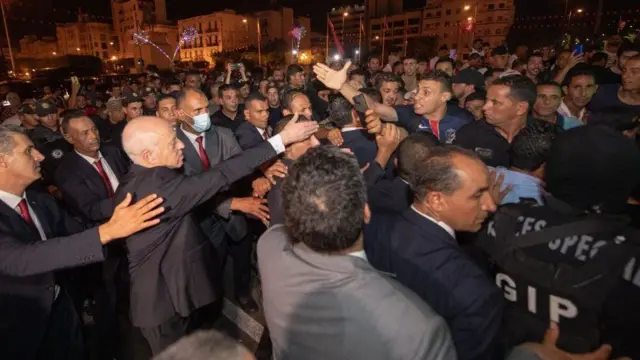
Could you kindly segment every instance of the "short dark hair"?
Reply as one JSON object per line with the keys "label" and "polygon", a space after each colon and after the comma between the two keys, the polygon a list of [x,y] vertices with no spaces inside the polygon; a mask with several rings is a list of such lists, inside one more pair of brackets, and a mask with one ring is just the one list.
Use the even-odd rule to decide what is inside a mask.
{"label": "short dark hair", "polygon": [[222,84],[218,89],[218,97],[221,98],[223,97],[223,93],[226,91],[232,90],[237,91],[237,89],[234,85],[230,84]]}
{"label": "short dark hair", "polygon": [[378,89],[372,88],[362,88],[358,90],[363,94],[367,95],[377,102],[380,103],[382,102],[382,97]]}
{"label": "short dark hair", "polygon": [[472,151],[455,146],[440,146],[431,148],[428,155],[421,165],[414,168],[415,172],[408,181],[414,193],[414,199],[424,200],[429,192],[441,192],[445,194],[451,194],[460,188],[460,176],[453,162],[453,156],[466,156],[474,159],[478,159],[477,155]]}
{"label": "short dark hair", "polygon": [[311,148],[291,166],[283,183],[282,193],[286,227],[293,243],[302,243],[314,251],[321,253],[334,253],[350,249],[359,240],[364,220],[364,211],[366,204],[366,187],[356,159],[353,155],[341,151],[337,147],[329,146]]}
{"label": "short dark hair", "polygon": [[353,120],[353,116],[352,112],[353,108],[352,104],[342,95],[335,95],[330,98],[327,111],[328,109],[329,118],[333,124],[337,127],[341,129],[348,125],[352,124]]}
{"label": "short dark hair", "polygon": [[250,103],[256,101],[267,102],[267,98],[259,92],[258,91],[254,91],[248,95],[245,101],[245,108],[249,108]]}
{"label": "short dark hair", "polygon": [[489,68],[485,71],[484,76],[485,80],[486,79],[492,76],[496,73],[500,72],[501,73],[505,72],[507,70],[500,68]]}
{"label": "short dark hair", "polygon": [[301,66],[297,64],[292,64],[288,66],[286,72],[286,79],[288,83],[290,79],[290,78],[298,73],[303,72],[304,72],[304,68]]}
{"label": "short dark hair", "polygon": [[367,72],[363,69],[356,69],[349,73],[349,79],[352,79],[354,75],[355,76],[361,76],[365,77],[366,80],[367,76]]}
{"label": "short dark hair", "polygon": [[61,121],[61,127],[63,134],[67,134],[69,129],[70,123],[72,120],[83,117],[86,117],[84,111],[76,109],[69,109],[62,112],[61,115],[62,120]]}
{"label": "short dark hair", "polygon": [[557,132],[555,128],[551,123],[540,122],[536,124],[527,126],[520,131],[513,139],[511,143],[509,152],[510,156],[510,166],[519,169],[531,172],[540,168],[547,161],[551,146],[556,136]]}
{"label": "short dark hair", "polygon": [[410,135],[399,144],[396,155],[397,155],[397,168],[398,176],[406,181],[409,181],[416,171],[416,168],[422,166],[431,149],[439,144],[437,137],[430,133],[426,132],[418,132]]}
{"label": "short dark hair", "polygon": [[210,330],[202,331],[202,330],[181,338],[152,359],[157,360],[210,360],[239,359],[242,352],[250,353],[243,345],[231,338],[215,330]]}
{"label": "short dark hair", "polygon": [[632,52],[630,51],[639,52],[640,54],[640,45],[636,45],[635,43],[631,43],[626,41],[620,47],[617,52],[617,57],[619,57],[625,52]]}
{"label": "short dark hair", "polygon": [[509,87],[510,91],[509,97],[510,97],[517,101],[527,102],[529,106],[529,109],[532,109],[536,101],[537,95],[536,85],[527,77],[519,75],[508,75],[497,79],[492,83],[492,87],[498,85]]}
{"label": "short dark hair", "polygon": [[[292,120],[295,115],[291,114],[293,115],[288,115],[281,118],[277,123],[273,129],[273,134],[274,136],[278,134],[283,131],[286,125]],[[299,114],[298,120],[296,121],[300,122],[313,121],[310,119],[306,118],[306,116]]]}
{"label": "short dark hair", "polygon": [[596,80],[595,75],[590,66],[586,67],[577,65],[571,69],[566,75],[563,80],[562,86],[569,86],[574,78],[581,76],[588,76],[592,78],[595,84]]}
{"label": "short dark hair", "polygon": [[[536,84],[536,89],[541,86],[552,86],[557,88],[560,92],[562,95],[562,90],[561,85],[554,81],[543,81]],[[537,90],[536,91],[537,93]]]}
{"label": "short dark hair", "polygon": [[538,58],[543,58],[543,54],[540,52],[535,52],[531,54],[527,59],[528,62],[531,58],[540,57]]}
{"label": "short dark hair", "polygon": [[173,99],[177,101],[177,97],[171,94],[161,94],[158,98],[157,100],[158,104],[162,101],[168,99]]}
{"label": "short dark hair", "polygon": [[399,84],[399,87],[404,87],[403,82],[401,78],[391,73],[383,73],[379,75],[378,75],[375,80],[375,86],[378,91],[379,91],[382,86],[387,82],[395,82]]}
{"label": "short dark hair", "polygon": [[468,58],[468,60],[480,60],[482,58],[480,54],[478,53],[471,53]]}
{"label": "short dark hair", "polygon": [[284,92],[281,96],[281,101],[282,109],[286,109],[290,111],[291,111],[291,105],[294,99],[299,96],[303,95],[306,96],[306,94],[301,91],[294,89],[289,89]]}
{"label": "short dark hair", "polygon": [[452,93],[452,81],[450,76],[446,73],[442,71],[438,70],[434,70],[424,75],[420,79],[420,81],[434,81],[440,83],[442,91]]}
{"label": "short dark hair", "polygon": [[181,108],[181,106],[184,101],[185,100],[188,93],[196,93],[200,95],[205,98],[207,98],[206,94],[202,91],[199,89],[192,88],[186,87],[177,95],[176,100],[176,104],[177,108]]}
{"label": "short dark hair", "polygon": [[434,66],[434,70],[439,64],[444,63],[450,63],[455,69],[455,62],[449,57],[440,57],[437,61],[435,65]]}
{"label": "short dark hair", "polygon": [[598,62],[603,61],[607,62],[608,60],[608,54],[604,52],[600,51],[598,51],[593,54],[590,60],[591,65],[592,64]]}
{"label": "short dark hair", "polygon": [[380,60],[380,56],[376,54],[373,54],[368,57],[367,62],[369,62],[373,59],[377,59]]}
{"label": "short dark hair", "polygon": [[465,101],[465,105],[467,102],[479,100],[486,101],[486,92],[482,91],[475,91],[466,97]]}
{"label": "short dark hair", "polygon": [[593,125],[602,125],[616,130],[621,132],[631,130],[637,128],[640,124],[640,112],[631,108],[619,106],[609,106],[589,113],[588,120],[588,124]]}

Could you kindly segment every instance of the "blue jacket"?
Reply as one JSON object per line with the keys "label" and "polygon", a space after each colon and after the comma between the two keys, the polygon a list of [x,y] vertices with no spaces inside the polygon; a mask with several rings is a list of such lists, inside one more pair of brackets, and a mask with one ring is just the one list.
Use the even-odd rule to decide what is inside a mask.
{"label": "blue jacket", "polygon": [[[453,143],[456,137],[456,131],[472,121],[469,117],[464,115],[463,109],[448,109],[452,106],[448,106],[447,112],[444,118],[437,122],[432,123],[424,117],[415,113],[412,105],[400,105],[394,107],[397,113],[399,123],[406,128],[409,133],[423,131],[432,133],[437,136],[441,143],[449,144]],[[437,125],[437,135],[435,131]]]}
{"label": "blue jacket", "polygon": [[420,214],[412,208],[396,214],[382,213],[374,214],[369,225],[365,227],[364,240],[367,256],[372,265],[381,271],[394,274],[399,282],[411,289],[423,299],[438,313],[446,319],[455,344],[459,359],[490,359],[493,351],[493,344],[500,326],[503,302],[500,290],[490,279],[488,275],[462,250],[455,239],[442,227]]}

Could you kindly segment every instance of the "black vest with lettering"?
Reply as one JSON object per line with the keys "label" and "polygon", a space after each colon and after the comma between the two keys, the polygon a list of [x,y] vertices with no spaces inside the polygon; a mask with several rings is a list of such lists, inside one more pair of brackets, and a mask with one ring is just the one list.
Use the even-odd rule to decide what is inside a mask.
{"label": "black vest with lettering", "polygon": [[545,206],[533,206],[529,204],[517,204],[501,207],[480,237],[480,245],[492,262],[496,283],[503,290],[505,297],[505,307],[502,336],[506,346],[515,346],[526,341],[540,341],[551,320],[557,322],[561,328],[558,346],[563,350],[580,353],[595,350],[601,343],[601,323],[604,304],[612,290],[620,279],[625,265],[636,252],[637,247],[631,239],[638,236],[627,225],[626,219],[601,215],[578,214],[557,200],[551,199]]}

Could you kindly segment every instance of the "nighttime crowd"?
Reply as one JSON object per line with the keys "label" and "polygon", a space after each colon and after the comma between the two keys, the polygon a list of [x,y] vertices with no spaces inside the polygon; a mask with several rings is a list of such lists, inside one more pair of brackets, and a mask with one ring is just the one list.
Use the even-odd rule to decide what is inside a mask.
{"label": "nighttime crowd", "polygon": [[445,45],[427,59],[397,52],[370,56],[359,65],[346,60],[306,65],[273,63],[250,69],[241,63],[227,63],[225,71],[145,72],[107,83],[72,78],[68,96],[53,86],[45,86],[38,98],[22,99],[7,86],[0,86],[0,96],[5,102],[0,121],[0,360],[153,359],[161,360],[254,359],[254,353],[219,328],[225,296],[245,314],[262,314],[272,359],[478,359],[543,360],[640,358],[640,140],[635,137],[640,123],[640,47],[614,36],[604,46],[579,52],[561,48],[493,47],[477,38],[469,55],[453,59]]}

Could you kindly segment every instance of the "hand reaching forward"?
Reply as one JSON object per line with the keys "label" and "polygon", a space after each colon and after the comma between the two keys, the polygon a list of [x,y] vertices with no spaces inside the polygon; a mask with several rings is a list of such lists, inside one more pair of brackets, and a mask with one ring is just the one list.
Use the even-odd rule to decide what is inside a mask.
{"label": "hand reaching forward", "polygon": [[340,90],[343,86],[347,80],[347,72],[351,65],[351,61],[347,61],[341,70],[337,71],[332,69],[325,64],[319,63],[313,66],[313,70],[319,80],[326,86],[331,89]]}
{"label": "hand reaching forward", "polygon": [[286,146],[290,144],[302,141],[307,139],[316,132],[319,126],[316,121],[308,121],[298,122],[299,115],[300,114],[296,113],[293,118],[289,121],[280,134],[283,144]]}
{"label": "hand reaching forward", "polygon": [[273,184],[277,183],[276,182],[274,177],[278,177],[282,178],[286,177],[288,169],[287,167],[282,161],[278,160],[268,168],[266,170],[264,173],[265,177]]}
{"label": "hand reaching forward", "polygon": [[336,146],[340,146],[343,144],[344,140],[343,138],[341,129],[337,128],[334,128],[329,131],[327,135],[327,138],[332,145]]}
{"label": "hand reaching forward", "polygon": [[155,217],[165,211],[164,207],[157,207],[164,201],[155,194],[149,195],[133,204],[131,204],[132,198],[132,194],[128,193],[121,203],[116,206],[113,214],[109,221],[98,228],[101,242],[105,244],[113,240],[129,236],[137,232],[158,224],[161,221]]}

